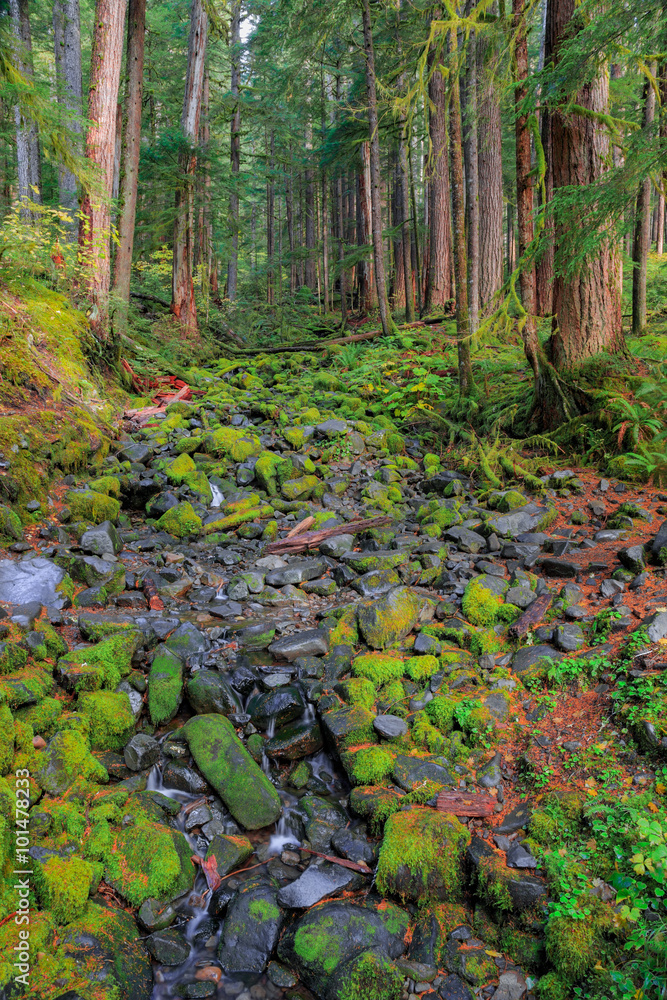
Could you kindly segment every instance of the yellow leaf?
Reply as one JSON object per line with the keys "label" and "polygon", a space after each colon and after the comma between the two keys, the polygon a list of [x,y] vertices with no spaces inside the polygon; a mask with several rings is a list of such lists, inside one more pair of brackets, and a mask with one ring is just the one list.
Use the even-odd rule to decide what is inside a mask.
{"label": "yellow leaf", "polygon": [[663,784],[658,782],[655,787],[656,789],[657,794],[662,795],[664,795],[667,791],[667,787]]}
{"label": "yellow leaf", "polygon": [[655,813],[659,811],[657,806],[653,802],[649,801],[647,805],[648,809],[653,813]]}
{"label": "yellow leaf", "polygon": [[489,949],[485,949],[486,954],[493,958],[499,958],[503,957],[502,953]]}

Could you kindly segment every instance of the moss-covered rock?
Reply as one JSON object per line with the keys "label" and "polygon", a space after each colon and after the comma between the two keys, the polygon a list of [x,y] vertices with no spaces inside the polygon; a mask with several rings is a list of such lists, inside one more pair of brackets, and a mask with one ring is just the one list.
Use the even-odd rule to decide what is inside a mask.
{"label": "moss-covered rock", "polygon": [[400,1000],[403,994],[404,977],[395,964],[379,950],[365,952],[353,959],[339,970],[329,992],[339,1000]]}
{"label": "moss-covered rock", "polygon": [[178,538],[200,535],[202,526],[201,518],[196,513],[189,502],[182,502],[166,511],[157,522],[158,528],[167,532]]}
{"label": "moss-covered rock", "polygon": [[300,478],[288,480],[282,483],[281,490],[282,495],[287,501],[304,500],[311,496],[313,492],[320,484],[319,478],[313,475],[307,475]]}
{"label": "moss-covered rock", "polygon": [[215,869],[219,876],[223,877],[241,867],[253,852],[253,846],[247,838],[234,836],[215,835],[208,846],[205,858],[206,863],[210,865],[213,859],[215,863]]}
{"label": "moss-covered rock", "polygon": [[613,925],[613,914],[609,907],[593,896],[585,895],[578,898],[577,904],[582,912],[581,918],[564,914],[551,916],[547,923],[545,935],[547,957],[562,978],[571,982],[579,979],[595,965],[600,957],[604,935]]}
{"label": "moss-covered rock", "polygon": [[155,652],[148,677],[148,706],[151,722],[158,726],[170,721],[176,715],[182,698],[183,688],[183,664],[180,658],[164,645],[160,645]]}
{"label": "moss-covered rock", "polygon": [[78,706],[79,710],[88,721],[90,742],[92,750],[121,750],[134,733],[134,718],[130,705],[129,696],[124,692],[96,691],[80,695]]}
{"label": "moss-covered rock", "polygon": [[183,453],[166,463],[164,471],[169,481],[177,485],[179,485],[186,481],[187,477],[191,474],[196,472],[196,465],[192,458],[187,453]]}
{"label": "moss-covered rock", "polygon": [[38,785],[50,794],[56,796],[64,794],[79,777],[83,779],[105,784],[108,780],[107,771],[100,762],[95,759],[90,752],[86,738],[80,733],[74,730],[65,730],[57,733],[49,742],[40,757],[41,765],[35,776]]}
{"label": "moss-covered rock", "polygon": [[[195,873],[191,860],[191,848],[186,838],[180,831],[169,828],[138,811],[134,825],[118,829],[110,829],[103,819],[99,821],[97,830],[89,843],[90,854],[99,857],[105,864],[105,879],[134,906],[140,906],[146,899],[155,898],[161,901],[170,901],[192,888]],[[109,832],[107,837],[103,831],[105,826]]]}
{"label": "moss-covered rock", "polygon": [[215,789],[225,803],[236,820],[247,829],[252,830],[267,826],[276,820],[280,814],[281,806],[277,791],[252,758],[236,735],[233,726],[226,718],[216,715],[202,715],[188,720],[182,731],[187,740],[196,763],[206,779]]}
{"label": "moss-covered rock", "polygon": [[383,746],[371,746],[348,752],[343,755],[343,763],[349,776],[356,785],[371,785],[383,783],[391,774],[393,770],[395,755]]}
{"label": "moss-covered rock", "polygon": [[377,883],[381,892],[396,895],[405,900],[446,900],[455,901],[460,899],[463,887],[463,855],[471,835],[455,816],[414,807],[411,811],[395,813],[387,822],[379,859]]}
{"label": "moss-covered rock", "polygon": [[214,431],[206,438],[205,445],[206,451],[210,454],[226,457],[235,462],[244,462],[249,458],[259,454],[262,450],[260,439],[249,431],[228,427],[220,427]]}
{"label": "moss-covered rock", "polygon": [[72,651],[58,660],[57,672],[63,686],[76,692],[95,691],[101,688],[113,690],[121,679],[130,673],[133,656],[144,640],[140,632],[134,630],[112,636],[93,646]]}
{"label": "moss-covered rock", "polygon": [[406,675],[418,684],[434,675],[440,668],[440,661],[434,656],[429,654],[409,658],[404,665]]}
{"label": "moss-covered rock", "polygon": [[18,645],[17,641],[10,641],[6,642],[0,642],[0,675],[12,674],[21,670],[27,664],[28,655],[25,649]]}
{"label": "moss-covered rock", "polygon": [[359,628],[365,641],[372,649],[384,649],[405,637],[415,625],[419,617],[421,602],[417,594],[405,586],[393,590],[378,600],[358,604],[358,618]]}
{"label": "moss-covered rock", "polygon": [[20,541],[23,537],[23,529],[20,518],[12,509],[4,505],[0,505],[0,541]]}
{"label": "moss-covered rock", "polygon": [[399,658],[378,652],[362,654],[354,659],[352,663],[352,670],[357,678],[366,678],[378,686],[393,680],[399,679],[403,676],[405,668],[405,662]]}
{"label": "moss-covered rock", "polygon": [[93,490],[85,490],[83,491],[69,491],[65,496],[64,501],[70,512],[71,520],[76,521],[80,520],[100,524],[106,520],[114,522],[117,520],[121,506],[119,501],[103,493],[99,493]]}
{"label": "moss-covered rock", "polygon": [[498,619],[499,611],[503,604],[502,598],[489,590],[478,578],[473,578],[466,587],[462,602],[462,610],[467,620],[474,625],[487,626],[494,625]]}
{"label": "moss-covered rock", "polygon": [[11,711],[7,705],[0,705],[0,775],[4,775],[8,773],[11,767],[14,754],[14,722]]}
{"label": "moss-covered rock", "polygon": [[85,911],[94,875],[93,866],[85,860],[75,855],[71,857],[62,857],[56,853],[34,864],[35,886],[39,900],[42,906],[50,909],[56,924],[67,924],[80,917]]}

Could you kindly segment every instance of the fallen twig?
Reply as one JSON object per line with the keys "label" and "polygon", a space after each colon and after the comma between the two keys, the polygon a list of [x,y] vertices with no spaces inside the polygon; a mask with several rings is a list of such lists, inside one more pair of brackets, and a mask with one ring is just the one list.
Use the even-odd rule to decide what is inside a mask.
{"label": "fallen twig", "polygon": [[357,863],[344,859],[333,856],[326,855],[308,848],[302,847],[299,849],[330,862],[357,872],[364,874],[371,874],[371,869],[366,865],[361,863]]}
{"label": "fallen twig", "polygon": [[519,637],[526,633],[532,626],[537,624],[542,620],[552,601],[552,595],[548,594],[543,594],[537,598],[527,609],[524,613],[508,630],[509,634],[514,637]]}
{"label": "fallen twig", "polygon": [[288,534],[285,538],[290,539],[304,532],[315,522],[315,518],[312,516],[308,516],[296,525]]}

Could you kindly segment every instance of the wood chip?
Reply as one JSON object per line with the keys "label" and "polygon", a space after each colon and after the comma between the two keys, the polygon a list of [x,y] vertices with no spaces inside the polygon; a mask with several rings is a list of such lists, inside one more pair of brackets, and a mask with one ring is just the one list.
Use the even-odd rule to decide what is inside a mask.
{"label": "wood chip", "polygon": [[496,800],[487,795],[477,794],[465,794],[443,791],[438,795],[437,804],[438,811],[449,813],[459,816],[474,817],[484,817],[492,815],[494,811]]}

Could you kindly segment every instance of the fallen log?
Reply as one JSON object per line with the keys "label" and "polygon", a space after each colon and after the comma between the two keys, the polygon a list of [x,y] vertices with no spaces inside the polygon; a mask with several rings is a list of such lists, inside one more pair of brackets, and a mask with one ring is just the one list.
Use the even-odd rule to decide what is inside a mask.
{"label": "fallen log", "polygon": [[488,795],[478,794],[466,794],[443,791],[437,797],[437,810],[459,816],[474,817],[486,817],[493,814],[496,800]]}
{"label": "fallen log", "polygon": [[522,616],[509,628],[508,632],[510,636],[518,638],[525,634],[530,628],[542,621],[552,601],[552,594],[543,594],[536,599],[526,610]]}
{"label": "fallen log", "polygon": [[355,534],[361,531],[390,524],[393,519],[389,516],[381,517],[350,522],[330,528],[303,534],[292,538],[288,537],[269,544],[265,551],[272,554],[287,553],[295,553],[316,547],[324,540],[343,534]]}
{"label": "fallen log", "polygon": [[139,300],[158,304],[168,310],[171,308],[171,303],[153,295],[142,293],[132,292],[131,290],[130,296]]}
{"label": "fallen log", "polygon": [[286,539],[291,539],[300,534],[302,534],[315,523],[315,519],[313,516],[309,516],[300,522],[290,531],[286,537]]}

